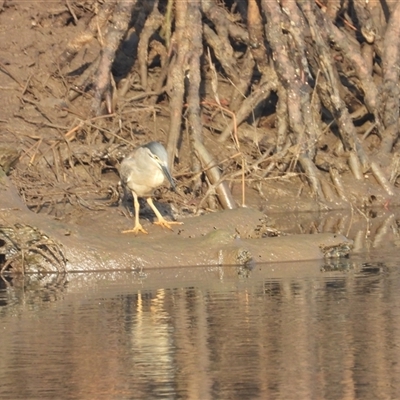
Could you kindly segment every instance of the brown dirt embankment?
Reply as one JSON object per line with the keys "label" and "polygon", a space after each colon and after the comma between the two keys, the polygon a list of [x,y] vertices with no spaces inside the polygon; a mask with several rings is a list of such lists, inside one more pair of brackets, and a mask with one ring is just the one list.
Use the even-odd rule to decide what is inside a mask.
{"label": "brown dirt embankment", "polygon": [[[265,237],[276,231],[269,229],[264,214],[251,208],[243,208],[184,219],[184,224],[173,231],[164,231],[160,228],[151,226],[149,235],[130,235],[121,233],[122,228],[128,221],[120,215],[118,219],[115,210],[110,209],[110,213],[102,213],[103,218],[99,218],[83,221],[79,224],[61,222],[47,216],[32,213],[24,204],[9,179],[3,174],[0,196],[2,219],[9,224],[1,228],[0,235],[5,261],[12,260],[8,267],[27,272],[54,271],[87,271],[154,268],[163,267],[205,265],[240,265],[249,266],[260,262],[320,259],[326,257],[336,257],[349,254],[352,243],[342,235],[330,233],[310,235],[296,235],[277,237]],[[24,261],[16,256],[18,250],[26,256]]]}

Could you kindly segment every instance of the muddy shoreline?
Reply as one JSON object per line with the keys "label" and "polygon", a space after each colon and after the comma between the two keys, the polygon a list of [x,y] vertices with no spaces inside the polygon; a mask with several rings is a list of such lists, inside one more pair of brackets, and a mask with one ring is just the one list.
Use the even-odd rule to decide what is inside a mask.
{"label": "muddy shoreline", "polygon": [[[24,205],[11,181],[4,175],[1,182],[6,190],[2,190],[0,200],[3,205],[2,214],[3,220],[10,222],[7,229],[3,226],[1,232],[2,246],[6,262],[12,255],[16,259],[9,264],[9,269],[17,272],[20,267],[26,272],[54,271],[59,272],[63,267],[56,265],[65,258],[65,271],[93,271],[117,269],[136,269],[204,265],[241,265],[248,266],[261,262],[319,259],[326,257],[346,256],[352,247],[352,242],[339,234],[296,235],[275,237],[262,237],[271,234],[264,215],[260,212],[250,208],[240,208],[196,217],[186,218],[183,225],[173,231],[165,231],[152,225],[149,235],[138,235],[122,234],[118,227],[126,221],[107,223],[106,218],[93,220],[91,224],[79,225],[57,221],[49,216],[34,214]],[[18,251],[18,245],[25,253],[25,262],[23,266],[18,266],[18,259],[15,255]],[[45,259],[46,252],[53,255]],[[14,245],[14,253],[9,247]],[[32,256],[28,263],[28,255]]]}
{"label": "muddy shoreline", "polygon": [[[257,263],[308,260],[345,256],[352,251],[364,251],[386,241],[396,242],[396,235],[393,228],[397,220],[396,213],[388,210],[369,210],[364,213],[353,214],[343,211],[319,216],[319,226],[312,221],[310,213],[273,213],[267,216],[261,212],[251,208],[241,208],[182,219],[183,225],[171,232],[162,229],[144,220],[145,227],[149,230],[149,235],[135,235],[122,234],[121,230],[133,221],[120,214],[120,207],[111,207],[107,210],[92,213],[91,217],[82,218],[79,223],[57,221],[53,217],[34,213],[25,206],[12,182],[3,175],[0,200],[3,207],[1,211],[3,221],[7,221],[9,227],[18,224],[34,228],[34,232],[41,232],[43,236],[60,245],[66,260],[65,271],[103,271],[127,269],[138,270],[182,266],[211,265],[239,265],[251,267]],[[26,272],[60,271],[55,266],[39,257],[26,268]],[[10,264],[18,272],[18,262]]]}

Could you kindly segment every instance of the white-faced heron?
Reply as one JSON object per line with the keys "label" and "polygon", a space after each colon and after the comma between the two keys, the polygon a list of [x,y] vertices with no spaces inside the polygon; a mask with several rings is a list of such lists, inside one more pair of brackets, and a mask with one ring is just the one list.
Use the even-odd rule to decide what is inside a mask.
{"label": "white-faced heron", "polygon": [[123,160],[120,167],[120,174],[121,182],[125,190],[130,190],[133,196],[135,215],[135,223],[133,229],[123,231],[123,233],[136,233],[141,232],[147,234],[147,232],[142,226],[139,221],[139,206],[138,197],[146,197],[149,205],[157,216],[158,220],[155,224],[172,230],[171,224],[183,224],[180,222],[165,220],[153,203],[152,196],[155,189],[163,184],[166,177],[173,189],[175,185],[169,169],[167,152],[162,144],[154,141],[141,146],[137,148],[126,157]]}

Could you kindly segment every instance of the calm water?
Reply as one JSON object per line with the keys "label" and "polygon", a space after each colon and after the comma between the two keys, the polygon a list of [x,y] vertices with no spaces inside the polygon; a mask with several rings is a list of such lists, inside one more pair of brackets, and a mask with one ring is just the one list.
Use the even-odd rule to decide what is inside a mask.
{"label": "calm water", "polygon": [[318,262],[260,265],[250,272],[233,268],[207,268],[155,270],[144,274],[130,273],[74,274],[64,277],[30,277],[12,282],[9,287],[2,281],[0,294],[0,399],[300,399],[400,399],[400,251],[393,250],[389,253],[354,257],[340,263],[329,265]]}

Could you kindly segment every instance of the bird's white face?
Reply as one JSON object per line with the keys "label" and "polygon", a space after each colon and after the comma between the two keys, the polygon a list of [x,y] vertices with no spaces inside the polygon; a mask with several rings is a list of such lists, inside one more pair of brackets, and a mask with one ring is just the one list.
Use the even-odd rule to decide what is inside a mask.
{"label": "bird's white face", "polygon": [[162,173],[164,178],[166,178],[174,189],[175,185],[172,177],[168,167],[167,160],[165,160],[161,159],[158,155],[153,153],[150,150],[149,153],[151,160],[155,163]]}
{"label": "bird's white face", "polygon": [[151,159],[157,166],[160,170],[163,170],[163,168],[165,165],[165,163],[155,154],[148,150],[149,155]]}

